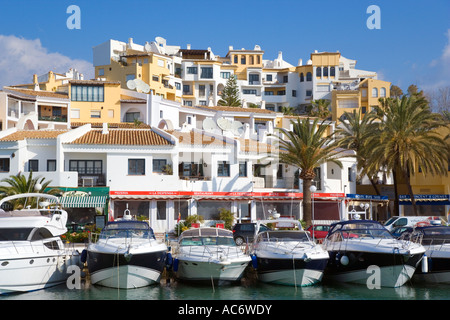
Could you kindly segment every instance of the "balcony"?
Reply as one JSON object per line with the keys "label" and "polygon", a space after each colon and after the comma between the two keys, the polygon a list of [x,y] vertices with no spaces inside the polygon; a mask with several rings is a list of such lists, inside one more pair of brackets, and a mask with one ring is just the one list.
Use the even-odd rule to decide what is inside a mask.
{"label": "balcony", "polygon": [[78,186],[81,187],[87,187],[102,186],[106,186],[106,182],[105,175],[103,174],[78,174]]}
{"label": "balcony", "polygon": [[287,102],[287,96],[285,95],[263,95],[263,100],[267,102],[265,103],[280,103]]}
{"label": "balcony", "polygon": [[67,116],[65,115],[61,115],[63,116],[39,116],[38,119],[39,121],[43,121],[60,122],[67,122]]}

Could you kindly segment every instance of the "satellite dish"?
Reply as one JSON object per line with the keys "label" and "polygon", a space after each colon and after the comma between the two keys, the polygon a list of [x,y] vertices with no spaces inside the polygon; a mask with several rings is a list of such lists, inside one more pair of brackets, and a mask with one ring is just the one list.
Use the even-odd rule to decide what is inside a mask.
{"label": "satellite dish", "polygon": [[144,47],[144,49],[146,52],[150,52],[151,50],[151,45],[147,42]]}
{"label": "satellite dish", "polygon": [[144,83],[142,86],[142,92],[147,93],[149,93],[150,89],[150,86],[148,84]]}
{"label": "satellite dish", "polygon": [[128,79],[127,84],[128,89],[133,90],[137,89],[136,88],[136,84],[134,80],[129,80]]}
{"label": "satellite dish", "polygon": [[136,90],[138,91],[142,91],[143,87],[144,87],[144,83],[143,81],[139,79],[135,79],[134,81],[136,86]]}
{"label": "satellite dish", "polygon": [[208,132],[215,132],[213,131],[217,130],[217,126],[213,119],[209,118],[207,118],[203,120],[203,129]]}
{"label": "satellite dish", "polygon": [[230,121],[227,119],[223,118],[219,118],[217,121],[217,124],[219,128],[225,131],[227,131],[231,129],[231,121]]}
{"label": "satellite dish", "polygon": [[231,129],[232,133],[236,136],[241,136],[244,132],[244,126],[241,122],[237,121],[233,121],[231,125]]}

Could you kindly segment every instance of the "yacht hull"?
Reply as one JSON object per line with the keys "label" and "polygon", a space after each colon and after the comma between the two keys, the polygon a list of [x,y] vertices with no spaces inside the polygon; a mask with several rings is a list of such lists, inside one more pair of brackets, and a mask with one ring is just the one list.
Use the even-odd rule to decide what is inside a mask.
{"label": "yacht hull", "polygon": [[179,258],[177,258],[175,276],[182,281],[190,281],[211,283],[211,281],[221,284],[224,283],[237,282],[241,279],[246,268],[250,261],[249,256],[244,259],[240,259],[232,262],[228,261],[203,261]]}
{"label": "yacht hull", "polygon": [[87,260],[91,283],[113,288],[126,289],[138,288],[154,284],[159,282],[165,266],[166,256],[166,250],[127,255],[123,254],[97,252],[88,250],[88,258]]}
{"label": "yacht hull", "polygon": [[257,269],[258,279],[263,282],[270,283],[292,286],[310,286],[319,283],[322,279],[324,270],[327,264],[328,258],[306,261],[303,259],[294,259],[290,258],[284,259],[277,259],[257,258]]}
{"label": "yacht hull", "polygon": [[72,265],[79,265],[79,255],[43,255],[41,256],[31,256],[22,258],[4,259],[0,259],[0,294],[17,293],[32,291],[43,289],[58,285],[64,284],[72,272],[68,272],[68,267]]}
{"label": "yacht hull", "polygon": [[413,281],[433,283],[441,283],[450,284],[450,258],[449,251],[447,251],[447,257],[429,256],[427,251],[427,259],[426,263],[427,265],[426,270],[421,269],[425,261],[422,261],[415,274],[414,273]]}
{"label": "yacht hull", "polygon": [[423,256],[423,252],[404,254],[389,252],[379,253],[375,252],[341,251],[329,251],[330,257],[326,270],[324,280],[353,283],[372,286],[373,285],[378,285],[382,287],[400,287],[410,280],[415,272],[416,268]]}

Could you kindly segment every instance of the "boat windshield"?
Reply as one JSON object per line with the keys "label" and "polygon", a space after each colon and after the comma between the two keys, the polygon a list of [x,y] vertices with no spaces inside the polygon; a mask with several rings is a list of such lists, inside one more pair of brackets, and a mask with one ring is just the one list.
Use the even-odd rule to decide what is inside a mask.
{"label": "boat windshield", "polygon": [[305,231],[268,231],[266,232],[260,233],[258,236],[258,241],[309,241],[309,238]]}
{"label": "boat windshield", "polygon": [[202,237],[185,237],[181,239],[180,244],[182,246],[200,246],[217,245],[232,246],[236,246],[236,245],[232,237],[217,237],[206,236]]}
{"label": "boat windshield", "polygon": [[428,226],[430,227],[419,228],[412,233],[411,239],[415,240],[414,236],[418,237],[421,233],[422,241],[422,245],[435,245],[450,244],[450,227],[446,226]]}
{"label": "boat windshield", "polygon": [[393,237],[391,233],[384,227],[380,223],[360,222],[356,221],[354,222],[349,222],[342,224],[337,224],[332,227],[329,234],[328,238],[335,240],[339,240],[343,238],[377,238],[392,239]]}
{"label": "boat windshield", "polygon": [[138,221],[127,221],[125,222],[122,221],[118,222],[111,222],[107,224],[101,233],[100,238],[135,238],[156,239],[153,231],[147,223]]}
{"label": "boat windshield", "polygon": [[27,240],[33,228],[1,228],[0,231],[0,241],[23,241]]}

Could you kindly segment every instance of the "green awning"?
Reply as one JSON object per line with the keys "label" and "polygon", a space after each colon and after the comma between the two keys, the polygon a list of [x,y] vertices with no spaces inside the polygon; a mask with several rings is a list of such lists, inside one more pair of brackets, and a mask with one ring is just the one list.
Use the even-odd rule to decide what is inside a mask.
{"label": "green awning", "polygon": [[104,207],[106,204],[107,196],[67,196],[65,197],[60,197],[59,200],[63,208],[79,208],[100,207]]}

